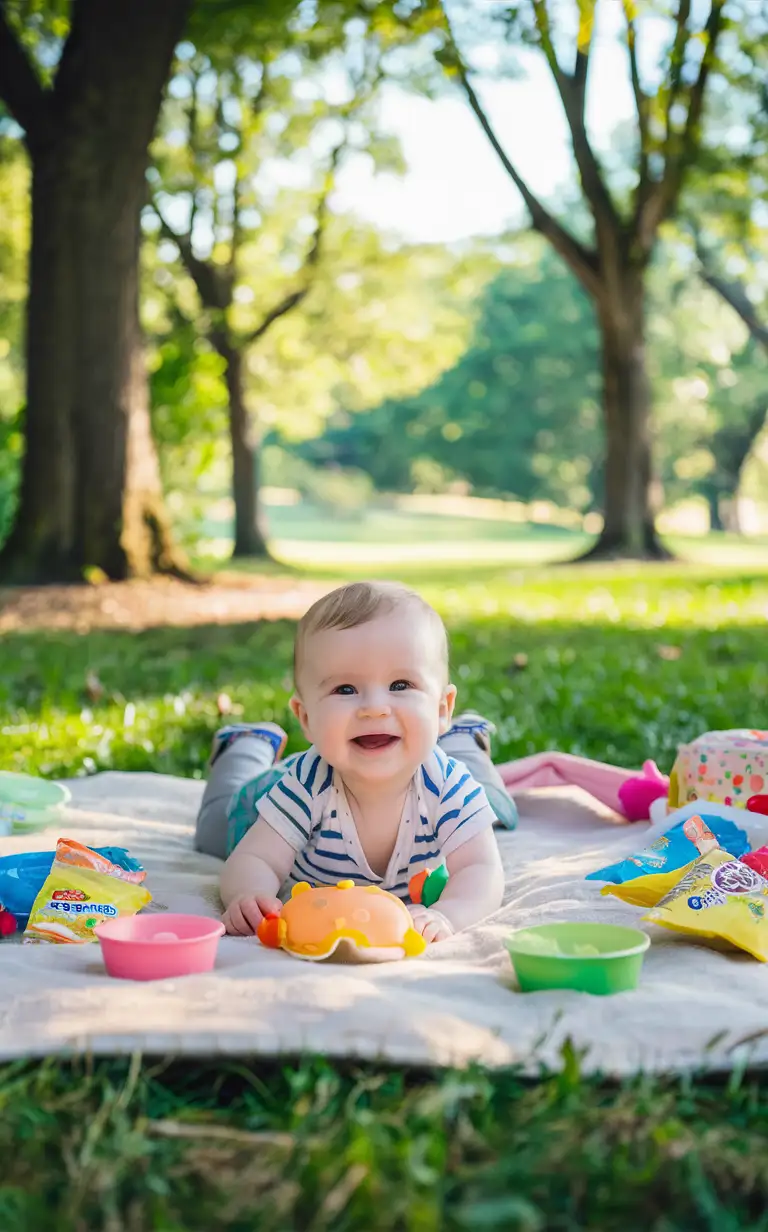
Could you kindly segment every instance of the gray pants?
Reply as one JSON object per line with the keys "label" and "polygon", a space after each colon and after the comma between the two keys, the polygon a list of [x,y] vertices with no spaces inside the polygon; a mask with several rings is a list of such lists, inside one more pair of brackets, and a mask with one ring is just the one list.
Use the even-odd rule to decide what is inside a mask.
{"label": "gray pants", "polygon": [[[229,853],[229,807],[236,793],[249,782],[263,775],[263,792],[260,787],[258,794],[265,794],[281,776],[280,763],[274,764],[274,749],[267,740],[248,734],[242,734],[219,753],[212,765],[196,822],[195,845],[197,850],[224,860]],[[438,743],[445,753],[464,764],[477,782],[485,788],[490,804],[502,826],[511,829],[517,824],[517,810],[488,754],[478,746],[472,736],[464,732],[457,732],[441,737]]]}

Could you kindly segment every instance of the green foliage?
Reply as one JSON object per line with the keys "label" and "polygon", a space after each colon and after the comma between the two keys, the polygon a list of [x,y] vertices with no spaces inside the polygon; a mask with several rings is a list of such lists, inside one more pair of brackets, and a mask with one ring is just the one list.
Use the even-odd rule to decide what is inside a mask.
{"label": "green foliage", "polygon": [[[603,445],[599,422],[600,358],[593,308],[563,264],[530,237],[516,243],[481,296],[470,344],[454,365],[413,397],[388,400],[364,414],[336,411],[321,437],[297,446],[302,457],[314,464],[366,468],[380,490],[446,491],[455,483],[467,483],[478,494],[499,493],[525,501],[546,500],[581,511],[599,498],[597,487]],[[739,487],[743,460],[754,443],[755,406],[768,397],[767,360],[747,340],[744,326],[716,294],[704,288],[686,250],[670,242],[663,247],[649,277],[648,355],[661,476],[668,502],[715,492],[730,499]],[[739,441],[745,442],[737,464],[734,459]]]}
{"label": "green foliage", "polygon": [[471,343],[456,365],[413,398],[386,402],[365,416],[345,415],[331,421],[323,439],[304,447],[304,457],[367,468],[381,489],[408,490],[429,474],[428,464],[437,465],[433,478],[454,476],[468,481],[477,493],[506,493],[526,502],[543,497],[573,508],[585,508],[590,502],[593,469],[600,459],[598,342],[592,306],[560,260],[529,239],[517,245],[508,265],[500,270],[483,294]]}
{"label": "green foliage", "polygon": [[[71,0],[4,0],[3,9],[16,36],[29,57],[42,84],[48,87],[52,86],[62,47],[70,31]],[[0,119],[2,116],[3,102],[0,98]]]}

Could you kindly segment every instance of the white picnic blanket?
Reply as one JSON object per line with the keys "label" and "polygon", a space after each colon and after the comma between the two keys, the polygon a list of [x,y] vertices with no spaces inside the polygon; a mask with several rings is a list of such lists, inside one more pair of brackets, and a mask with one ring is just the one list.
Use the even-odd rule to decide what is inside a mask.
{"label": "white picnic blanket", "polygon": [[[507,873],[506,905],[486,923],[430,949],[422,959],[375,966],[312,965],[261,947],[255,939],[223,938],[213,974],[142,984],[109,979],[96,944],[79,947],[0,945],[0,1059],[83,1053],[293,1056],[306,1053],[417,1065],[519,1065],[529,1072],[558,1067],[565,1040],[584,1053],[583,1069],[619,1076],[639,1070],[729,1069],[747,1059],[756,1064],[768,1062],[768,966],[736,953],[723,953],[654,928],[639,990],[605,999],[572,992],[518,993],[503,940],[516,926],[570,919],[636,923],[643,912],[600,895],[598,883],[584,881],[584,874],[645,844],[648,825],[625,826],[590,798],[569,789],[553,789],[520,796],[521,828],[499,838]],[[106,773],[71,782],[72,806],[61,832],[92,845],[125,845],[145,863],[154,900],[169,909],[216,915],[218,861],[192,851],[192,823],[203,786],[199,782],[149,774]],[[54,847],[58,831],[39,836],[0,839],[0,853]]]}

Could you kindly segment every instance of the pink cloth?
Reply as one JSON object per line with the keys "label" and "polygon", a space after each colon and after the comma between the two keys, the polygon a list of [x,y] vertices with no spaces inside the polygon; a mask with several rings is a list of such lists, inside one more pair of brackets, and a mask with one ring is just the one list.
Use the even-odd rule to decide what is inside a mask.
{"label": "pink cloth", "polygon": [[575,755],[555,752],[542,752],[498,766],[506,788],[513,796],[517,793],[538,788],[566,786],[577,786],[588,792],[600,802],[620,814],[625,815],[618,794],[619,790],[629,779],[636,778],[641,772],[637,770],[629,770]]}

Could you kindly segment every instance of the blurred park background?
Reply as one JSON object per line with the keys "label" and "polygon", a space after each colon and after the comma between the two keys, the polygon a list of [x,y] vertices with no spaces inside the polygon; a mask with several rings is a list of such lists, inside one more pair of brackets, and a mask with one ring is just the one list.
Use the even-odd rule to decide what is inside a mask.
{"label": "blurred park background", "polygon": [[669,552],[714,561],[768,561],[768,214],[767,13],[762,0],[709,3],[567,0],[440,4],[435,0],[267,0],[257,5],[220,0],[166,0],[156,11],[53,0],[5,0],[0,9],[0,517],[2,580],[25,582],[104,580],[271,557],[295,566],[441,561],[542,564],[579,555],[657,557]]}
{"label": "blurred park background", "polygon": [[[415,584],[447,618],[460,700],[494,721],[497,760],[555,748],[635,767],[651,756],[668,771],[679,743],[712,728],[768,727],[768,0],[0,0],[0,701],[3,768],[61,777],[124,769],[202,776],[215,727],[243,716],[287,723],[293,749],[301,737],[288,715],[294,620],[324,590],[347,578],[384,576]],[[562,1073],[536,1084],[480,1075],[425,1077],[310,1063],[164,1070],[140,1062],[0,1069],[0,1225],[9,1232],[48,1226],[102,1228],[515,1229],[764,1229],[768,1204],[765,1089],[737,1067],[724,1084],[630,1082],[622,1090],[580,1080],[578,1055],[565,1050]]]}

